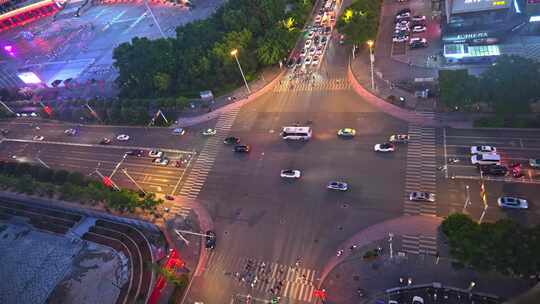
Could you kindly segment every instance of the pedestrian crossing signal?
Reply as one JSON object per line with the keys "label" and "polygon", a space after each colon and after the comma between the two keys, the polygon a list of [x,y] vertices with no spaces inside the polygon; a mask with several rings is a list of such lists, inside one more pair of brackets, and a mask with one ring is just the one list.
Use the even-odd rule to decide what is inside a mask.
{"label": "pedestrian crossing signal", "polygon": [[325,289],[321,289],[323,290],[314,290],[313,295],[318,298],[323,299],[327,298],[326,297],[326,293]]}

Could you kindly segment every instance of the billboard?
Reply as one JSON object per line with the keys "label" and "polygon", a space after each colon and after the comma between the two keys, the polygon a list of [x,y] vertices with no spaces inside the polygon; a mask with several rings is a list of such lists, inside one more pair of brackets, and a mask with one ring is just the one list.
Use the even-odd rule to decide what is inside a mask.
{"label": "billboard", "polygon": [[[451,6],[451,14],[467,13],[483,11],[503,9],[506,9],[510,7],[512,3],[512,0],[453,0]],[[531,0],[532,1],[536,0]]]}

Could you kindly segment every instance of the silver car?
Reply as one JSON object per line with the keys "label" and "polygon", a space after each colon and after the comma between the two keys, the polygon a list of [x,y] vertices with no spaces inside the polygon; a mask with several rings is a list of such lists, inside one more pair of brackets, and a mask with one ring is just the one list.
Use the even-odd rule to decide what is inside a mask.
{"label": "silver car", "polygon": [[331,190],[346,191],[348,190],[348,184],[344,182],[338,181],[332,181],[328,183],[327,188],[327,189]]}
{"label": "silver car", "polygon": [[515,197],[507,196],[503,196],[498,198],[497,203],[499,207],[503,208],[524,209],[528,209],[528,202],[526,199]]}

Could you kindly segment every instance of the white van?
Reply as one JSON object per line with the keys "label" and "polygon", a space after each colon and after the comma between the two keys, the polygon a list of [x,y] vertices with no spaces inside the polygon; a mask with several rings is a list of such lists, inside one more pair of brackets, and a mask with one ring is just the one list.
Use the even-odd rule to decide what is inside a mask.
{"label": "white van", "polygon": [[501,158],[499,154],[476,154],[471,157],[471,163],[474,165],[500,165],[501,161]]}
{"label": "white van", "polygon": [[309,140],[312,136],[312,132],[311,127],[283,127],[282,132],[281,134],[283,139],[288,140]]}

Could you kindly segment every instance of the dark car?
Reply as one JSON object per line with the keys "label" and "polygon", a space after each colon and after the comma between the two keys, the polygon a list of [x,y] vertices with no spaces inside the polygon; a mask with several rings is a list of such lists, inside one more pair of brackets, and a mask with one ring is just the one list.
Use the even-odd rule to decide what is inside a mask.
{"label": "dark car", "polygon": [[133,149],[135,150],[131,150],[125,153],[128,155],[134,156],[141,157],[144,155],[144,151],[139,149]]}
{"label": "dark car", "polygon": [[240,143],[240,139],[236,137],[228,137],[224,139],[224,144],[231,145]]}
{"label": "dark car", "polygon": [[295,63],[295,59],[294,58],[290,58],[287,64],[287,67],[290,68],[294,67]]}
{"label": "dark car", "polygon": [[216,235],[214,231],[208,230],[210,231],[206,231],[206,236],[205,247],[208,249],[214,249],[216,245]]}
{"label": "dark car", "polygon": [[300,57],[298,57],[296,61],[296,65],[299,66],[303,65],[302,64],[302,58]]}
{"label": "dark car", "polygon": [[107,138],[104,138],[98,143],[102,145],[107,145],[111,143],[111,139]]}
{"label": "dark car", "polygon": [[251,149],[249,145],[236,145],[234,148],[234,152],[243,153],[249,153]]}
{"label": "dark car", "polygon": [[506,167],[498,165],[489,165],[487,166],[480,166],[480,169],[484,175],[491,175],[500,176],[504,176],[508,173],[508,169]]}

